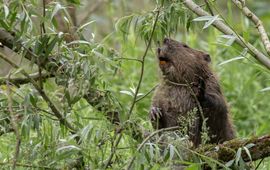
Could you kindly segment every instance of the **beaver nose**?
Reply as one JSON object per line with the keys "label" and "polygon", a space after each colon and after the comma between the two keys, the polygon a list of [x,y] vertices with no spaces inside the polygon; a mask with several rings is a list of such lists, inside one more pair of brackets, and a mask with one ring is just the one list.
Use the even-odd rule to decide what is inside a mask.
{"label": "beaver nose", "polygon": [[163,43],[166,44],[169,42],[169,38],[164,38]]}
{"label": "beaver nose", "polygon": [[157,53],[160,54],[161,50],[161,48],[157,48]]}

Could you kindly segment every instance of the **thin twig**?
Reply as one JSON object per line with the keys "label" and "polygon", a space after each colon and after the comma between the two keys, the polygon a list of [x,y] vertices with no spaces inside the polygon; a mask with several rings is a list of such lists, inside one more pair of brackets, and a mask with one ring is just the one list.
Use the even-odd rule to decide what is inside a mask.
{"label": "thin twig", "polygon": [[214,16],[214,14],[213,10],[212,10],[210,5],[208,1],[209,0],[204,0],[207,7],[211,15]]}
{"label": "thin twig", "polygon": [[[249,43],[244,41],[243,37],[242,37],[234,32],[232,29],[222,22],[217,20],[213,23],[213,26],[217,28],[220,31],[227,35],[234,35],[236,38],[236,42],[241,46],[245,48],[247,47],[249,51],[249,53],[263,65],[267,68],[270,69],[270,59],[268,58],[261,52],[252,45]],[[210,14],[201,8],[195,3],[191,0],[184,0],[183,3],[186,7],[199,16],[209,16]]]}
{"label": "thin twig", "polygon": [[[42,22],[41,25],[41,37],[45,36],[43,35],[46,34],[45,24],[46,10],[46,3],[45,1],[47,0],[43,0],[42,2],[43,14],[43,20],[40,22]],[[37,59],[38,65],[39,81],[39,86],[42,90],[43,88],[43,83],[42,74],[41,61],[41,57],[38,57]]]}
{"label": "thin twig", "polygon": [[[2,84],[6,84],[4,83],[8,80],[11,83],[17,86],[24,84],[30,83],[30,80],[27,78],[19,78],[21,77],[13,78],[7,78],[3,77],[5,78],[0,78],[0,85]],[[39,73],[36,73],[28,75],[34,80],[36,81],[40,79],[41,78],[43,80],[47,78],[55,77],[54,76],[53,74],[45,73],[40,75]]]}
{"label": "thin twig", "polygon": [[42,2],[43,14],[42,12],[43,17],[43,21],[40,22],[42,22],[41,25],[41,35],[46,34],[45,24],[46,10],[46,2],[45,1],[47,0],[43,0]]}
{"label": "thin twig", "polygon": [[190,91],[192,96],[194,97],[195,101],[200,113],[201,118],[202,117],[204,123],[205,119],[204,114],[203,115],[203,110],[199,101],[193,89],[191,88],[190,83],[189,84],[187,80],[185,80],[186,84]]}
{"label": "thin twig", "polygon": [[[179,126],[173,126],[175,127],[170,127],[157,130],[152,133],[144,139],[142,143],[138,146],[137,151],[138,152],[141,150],[145,143],[149,140],[154,136],[157,134],[168,131],[171,131],[179,129]],[[125,169],[126,170],[132,169],[131,168],[131,167],[136,157],[136,154],[135,154],[130,161],[128,165]]]}
{"label": "thin twig", "polygon": [[[141,85],[144,73],[145,66],[144,68],[145,60],[145,58],[147,54],[151,44],[153,36],[156,26],[159,17],[161,5],[157,10],[157,14],[156,14],[152,30],[150,35],[150,39],[149,40],[145,51],[142,57],[141,61],[141,70],[139,80],[135,91],[133,100],[130,108],[128,113],[128,117],[127,119],[129,120],[135,105],[137,100],[138,95]],[[116,140],[114,147],[114,149],[111,153],[104,167],[105,169],[109,166],[112,159],[115,153],[117,147],[122,137],[122,133],[120,133]]]}
{"label": "thin twig", "polygon": [[17,161],[19,156],[21,140],[20,134],[18,129],[16,116],[14,112],[13,113],[12,102],[12,95],[10,90],[10,86],[8,82],[8,80],[6,84],[7,86],[7,92],[8,104],[9,110],[11,117],[11,121],[12,127],[15,133],[16,137],[16,145],[14,157],[13,162],[12,169],[15,170],[16,168]]}
{"label": "thin twig", "polygon": [[140,101],[141,100],[146,97],[157,88],[159,84],[156,85],[145,94],[136,100],[136,103]]}
{"label": "thin twig", "polygon": [[262,158],[256,167],[255,170],[257,170],[262,162],[263,162],[264,158]]}
{"label": "thin twig", "polygon": [[238,0],[232,0],[233,3],[241,10],[244,15],[252,21],[258,30],[259,33],[261,37],[261,39],[268,54],[269,56],[270,54],[270,42],[267,34],[264,28],[262,21],[251,11],[250,10],[246,5]]}

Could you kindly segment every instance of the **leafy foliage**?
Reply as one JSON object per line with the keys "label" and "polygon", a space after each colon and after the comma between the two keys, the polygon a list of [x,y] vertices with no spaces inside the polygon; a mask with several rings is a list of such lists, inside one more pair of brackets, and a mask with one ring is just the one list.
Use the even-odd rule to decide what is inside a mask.
{"label": "leafy foliage", "polygon": [[[189,46],[210,52],[213,68],[219,76],[222,88],[230,106],[239,138],[268,133],[269,125],[269,71],[260,66],[245,50],[233,43],[235,38],[222,35],[211,27],[212,23],[222,15],[230,25],[258,48],[263,45],[255,36],[256,30],[251,27],[248,20],[242,16],[233,17],[236,12],[229,1],[225,3],[211,2],[212,6],[220,10],[228,9],[227,15],[220,13],[212,17],[197,18],[185,8],[181,1],[176,0],[151,2],[147,6],[147,11],[135,10],[135,7],[143,8],[145,4],[140,4],[136,1],[126,1],[116,0],[104,5],[102,9],[89,17],[89,21],[73,28],[69,11],[70,5],[87,3],[86,1],[70,0],[66,3],[54,2],[47,3],[45,16],[41,13],[43,9],[39,1],[20,1],[12,0],[0,2],[0,28],[10,32],[15,36],[12,50],[24,58],[12,59],[21,69],[10,68],[4,61],[0,59],[0,68],[9,67],[7,72],[1,71],[1,80],[5,80],[0,87],[0,165],[4,168],[12,167],[14,158],[17,138],[11,122],[15,122],[18,126],[19,134],[21,138],[20,150],[17,161],[17,166],[21,169],[29,169],[34,168],[41,169],[50,168],[59,169],[68,168],[81,154],[86,167],[93,169],[102,169],[108,163],[110,169],[121,169],[127,166],[131,157],[135,158],[133,169],[166,169],[170,167],[186,165],[189,170],[201,169],[206,164],[212,168],[221,167],[225,169],[234,168],[247,168],[241,157],[241,152],[246,152],[249,156],[249,150],[252,146],[241,147],[235,154],[235,159],[226,163],[221,163],[211,158],[199,154],[189,149],[190,145],[186,133],[177,132],[167,132],[160,136],[156,136],[146,141],[140,151],[137,150],[139,144],[153,131],[148,116],[148,110],[150,105],[151,93],[158,82],[158,70],[155,58],[155,45],[165,37],[170,37],[186,42]],[[46,94],[63,117],[76,131],[74,132],[56,116],[51,106],[31,83],[19,85],[13,84],[6,85],[6,81],[17,78],[26,78],[21,74],[24,69],[27,73],[50,74],[49,78],[43,80],[35,79],[39,86]],[[141,60],[152,31],[157,11],[160,11],[153,36],[153,43],[144,62],[144,70],[141,86],[136,103],[133,101],[140,76]],[[265,8],[256,6],[262,2],[250,1],[256,12],[261,15],[266,27],[270,25],[269,18],[269,13],[265,12]],[[60,14],[70,33],[58,29],[61,24],[57,18]],[[117,113],[121,121],[114,125],[107,115]],[[14,52],[7,53],[0,48],[0,53],[12,58]],[[266,160],[262,168],[266,169],[270,167]],[[46,32],[41,31],[41,24],[45,24]],[[122,136],[117,144],[117,139],[120,133]],[[136,105],[130,113],[132,104]],[[76,6],[81,11],[83,6]],[[66,39],[71,36],[72,42]],[[112,154],[111,162],[107,162]],[[188,158],[186,153],[193,155]]]}

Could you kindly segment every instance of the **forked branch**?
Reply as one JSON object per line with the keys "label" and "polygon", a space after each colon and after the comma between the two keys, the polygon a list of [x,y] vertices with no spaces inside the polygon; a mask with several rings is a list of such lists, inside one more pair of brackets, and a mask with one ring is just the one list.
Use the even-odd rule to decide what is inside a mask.
{"label": "forked branch", "polygon": [[261,37],[261,39],[263,43],[268,54],[269,56],[270,54],[270,44],[268,36],[265,30],[262,22],[248,7],[243,3],[238,0],[232,0],[233,3],[241,10],[243,14],[253,22],[258,30],[259,33]]}
{"label": "forked branch", "polygon": [[[237,43],[244,48],[247,48],[249,53],[258,61],[267,68],[270,69],[270,59],[267,57],[261,52],[256,48],[254,46],[247,42],[245,42],[244,38],[239,35],[228,26],[221,21],[217,20],[215,22],[214,20],[213,26],[223,33],[227,35],[234,35],[236,38],[236,43]],[[191,11],[199,16],[210,16],[210,14],[204,10],[198,5],[191,0],[183,0],[183,4]]]}

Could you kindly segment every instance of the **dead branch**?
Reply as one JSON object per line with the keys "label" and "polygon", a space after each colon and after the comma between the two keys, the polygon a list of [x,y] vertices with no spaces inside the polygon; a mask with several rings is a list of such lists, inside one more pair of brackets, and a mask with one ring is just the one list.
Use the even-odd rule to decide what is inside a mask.
{"label": "dead branch", "polygon": [[[241,46],[244,48],[248,48],[248,52],[258,61],[267,68],[270,69],[270,59],[265,56],[265,55],[252,45],[244,40],[241,36],[237,34],[228,26],[221,21],[216,20],[213,24],[213,26],[223,33],[227,35],[234,35],[236,38],[236,42]],[[187,8],[199,16],[210,16],[210,14],[202,9],[202,8],[191,0],[184,0],[183,3]]]}
{"label": "dead branch", "polygon": [[258,31],[260,35],[265,48],[268,54],[270,55],[270,44],[269,39],[263,25],[262,21],[251,11],[250,10],[246,5],[238,0],[232,0],[233,3],[241,10],[243,14],[253,22],[258,30]]}

